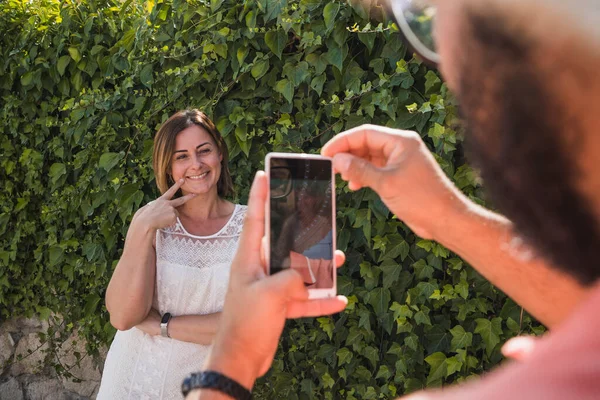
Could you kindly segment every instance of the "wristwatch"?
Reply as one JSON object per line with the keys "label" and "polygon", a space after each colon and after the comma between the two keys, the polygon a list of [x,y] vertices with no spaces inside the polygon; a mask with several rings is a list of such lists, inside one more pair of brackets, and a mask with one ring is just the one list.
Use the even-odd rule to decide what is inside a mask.
{"label": "wristwatch", "polygon": [[161,335],[163,337],[171,338],[170,337],[168,333],[168,324],[172,317],[172,315],[168,312],[162,316],[160,325]]}
{"label": "wristwatch", "polygon": [[186,397],[188,393],[195,389],[209,389],[218,391],[227,395],[236,400],[250,400],[252,396],[251,392],[243,386],[234,380],[216,371],[204,371],[197,373],[193,373],[184,379],[182,386],[182,392],[184,397]]}

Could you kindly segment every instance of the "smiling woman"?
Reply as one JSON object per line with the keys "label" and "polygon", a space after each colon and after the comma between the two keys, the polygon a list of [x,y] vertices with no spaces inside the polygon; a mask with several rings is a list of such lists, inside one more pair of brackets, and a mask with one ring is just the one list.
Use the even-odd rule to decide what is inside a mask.
{"label": "smiling woman", "polygon": [[246,207],[224,200],[234,191],[228,165],[228,150],[222,137],[210,119],[199,110],[185,110],[177,113],[164,123],[155,136],[154,151],[154,172],[157,185],[162,195],[139,210],[134,216],[127,235],[124,251],[111,279],[106,296],[106,304],[113,325],[119,329],[108,353],[98,399],[171,399],[180,398],[179,384],[187,373],[201,367],[218,326],[229,276],[230,264],[237,248]]}
{"label": "smiling woman", "polygon": [[[196,161],[210,161],[211,167],[215,167],[213,162],[215,157],[219,158],[220,169],[216,175],[217,183],[216,187],[219,197],[227,197],[233,193],[233,187],[228,165],[228,150],[224,140],[213,123],[203,112],[196,110],[185,110],[177,113],[163,124],[156,135],[154,149],[154,168],[157,185],[161,193],[165,193],[189,168],[203,165],[195,165]],[[189,183],[187,178],[182,190]]]}

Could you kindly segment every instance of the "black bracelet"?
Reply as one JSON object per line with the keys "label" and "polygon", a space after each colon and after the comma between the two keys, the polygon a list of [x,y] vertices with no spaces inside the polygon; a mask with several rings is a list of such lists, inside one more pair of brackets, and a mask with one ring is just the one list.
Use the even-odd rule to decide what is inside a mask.
{"label": "black bracelet", "polygon": [[193,373],[185,378],[182,384],[182,392],[185,398],[191,390],[198,389],[210,389],[219,391],[231,397],[236,400],[249,400],[253,397],[250,391],[234,380],[218,372],[212,371],[203,371],[205,372]]}

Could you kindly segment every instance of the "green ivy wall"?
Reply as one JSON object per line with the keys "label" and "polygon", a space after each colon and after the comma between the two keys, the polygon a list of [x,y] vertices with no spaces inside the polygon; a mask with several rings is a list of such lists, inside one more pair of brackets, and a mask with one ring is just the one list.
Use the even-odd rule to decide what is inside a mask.
{"label": "green ivy wall", "polygon": [[[122,250],[124,237],[134,211],[157,195],[151,168],[152,138],[158,126],[174,111],[195,106],[212,116],[229,145],[237,201],[245,202],[251,179],[269,151],[315,152],[336,133],[366,122],[419,131],[446,172],[462,190],[478,202],[481,196],[474,172],[464,163],[454,101],[436,72],[428,69],[408,53],[395,27],[357,5],[343,1],[287,0],[221,1],[94,1],[8,0],[0,3],[0,235],[0,319],[35,314],[52,321],[46,340],[56,344],[76,327],[87,340],[90,355],[114,336],[103,301],[105,289]],[[349,259],[339,276],[339,293],[349,296],[349,309],[337,316],[288,322],[273,369],[257,386],[258,397],[294,399],[387,399],[425,386],[436,386],[478,375],[500,361],[499,343],[521,332],[541,332],[543,328],[457,257],[438,244],[418,238],[368,189],[352,193],[338,181],[338,243]],[[68,376],[67,366],[49,363]]]}

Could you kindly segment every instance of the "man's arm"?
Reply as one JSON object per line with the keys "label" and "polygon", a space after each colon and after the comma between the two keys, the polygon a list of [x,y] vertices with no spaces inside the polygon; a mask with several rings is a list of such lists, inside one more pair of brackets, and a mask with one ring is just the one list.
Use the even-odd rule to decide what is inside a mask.
{"label": "man's arm", "polygon": [[587,294],[589,290],[567,275],[552,267],[548,262],[532,253],[529,249],[520,246],[509,220],[478,205],[461,195],[458,199],[461,205],[447,213],[447,218],[434,233],[434,239],[459,255],[491,282],[548,327],[553,328],[565,319]]}
{"label": "man's arm", "polygon": [[322,154],[333,158],[334,167],[348,183],[350,189],[357,190],[363,187],[370,187],[377,192],[389,209],[409,226],[418,235],[424,238],[436,240],[461,256],[490,281],[550,328],[554,328],[587,293],[584,287],[556,270],[540,258],[533,260],[519,259],[509,250],[513,235],[511,222],[475,204],[463,195],[443,172],[417,133],[377,126],[364,125],[339,134],[324,146]]}

